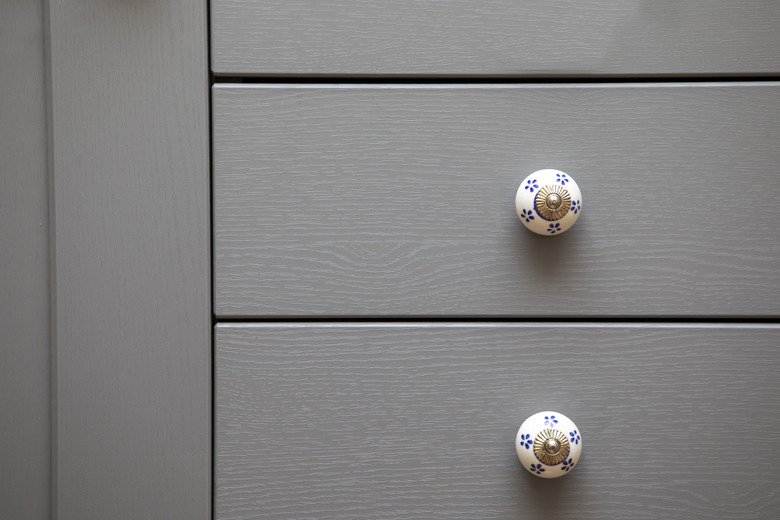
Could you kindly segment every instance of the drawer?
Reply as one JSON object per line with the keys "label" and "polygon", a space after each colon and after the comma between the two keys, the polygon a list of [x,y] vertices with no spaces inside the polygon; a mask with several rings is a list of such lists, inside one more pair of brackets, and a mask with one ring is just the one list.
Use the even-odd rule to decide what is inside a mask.
{"label": "drawer", "polygon": [[[780,439],[780,331],[777,326],[669,326],[589,324],[547,326],[535,324],[435,323],[219,324],[216,328],[216,516],[217,520],[318,518],[447,519],[510,519],[525,518],[588,519],[775,519],[780,505],[780,469],[775,452]],[[576,421],[583,438],[582,458],[569,476],[545,481],[529,474],[517,461],[513,438],[526,416],[548,408],[560,411]]]}
{"label": "drawer", "polygon": [[[215,313],[220,317],[275,316],[701,316],[767,317],[780,315],[780,245],[777,224],[780,220],[780,83],[745,83],[509,85],[386,85],[216,85],[213,90],[214,238]],[[544,167],[570,172],[583,191],[583,213],[576,225],[561,236],[541,237],[525,230],[513,207],[516,189],[525,176]]]}
{"label": "drawer", "polygon": [[564,76],[669,74],[763,74],[780,72],[780,4],[774,0],[752,0],[748,2],[721,0],[656,1],[570,0],[552,2],[539,0],[447,0],[399,1],[331,0],[323,3],[306,0],[215,0],[211,2],[211,48],[213,72],[224,75],[335,75]]}

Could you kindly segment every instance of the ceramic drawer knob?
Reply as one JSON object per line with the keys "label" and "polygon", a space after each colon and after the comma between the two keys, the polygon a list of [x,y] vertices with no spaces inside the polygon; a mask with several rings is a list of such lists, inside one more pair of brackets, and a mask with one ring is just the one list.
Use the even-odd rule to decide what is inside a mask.
{"label": "ceramic drawer knob", "polygon": [[556,478],[568,474],[576,465],[580,458],[583,440],[580,432],[576,425],[567,417],[560,413],[552,411],[542,411],[531,416],[523,422],[518,431],[516,438],[516,452],[521,463],[530,473],[543,478]]}
{"label": "ceramic drawer knob", "polygon": [[561,234],[573,226],[579,217],[582,210],[582,195],[577,183],[567,174],[561,171],[552,169],[543,169],[535,172],[524,179],[518,189],[515,200],[516,210],[520,219],[526,227],[535,233],[548,236]]}

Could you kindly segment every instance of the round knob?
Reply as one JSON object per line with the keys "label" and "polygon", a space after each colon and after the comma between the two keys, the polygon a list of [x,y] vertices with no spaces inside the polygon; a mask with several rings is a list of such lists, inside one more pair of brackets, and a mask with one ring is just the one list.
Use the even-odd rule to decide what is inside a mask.
{"label": "round knob", "polygon": [[548,236],[560,234],[572,227],[578,218],[582,210],[582,195],[577,183],[567,174],[561,171],[552,169],[544,169],[535,172],[524,179],[517,191],[515,201],[517,214],[525,226],[535,233]]}
{"label": "round knob", "polygon": [[582,437],[576,425],[567,417],[560,413],[552,411],[542,411],[531,416],[523,422],[518,431],[516,438],[516,449],[518,457],[523,466],[533,474],[545,478],[556,478],[567,474],[579,461],[582,447]]}

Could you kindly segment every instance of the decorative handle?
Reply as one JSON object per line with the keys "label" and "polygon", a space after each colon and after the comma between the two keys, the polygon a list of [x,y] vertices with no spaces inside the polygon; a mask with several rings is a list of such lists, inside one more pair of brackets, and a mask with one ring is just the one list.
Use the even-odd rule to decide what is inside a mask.
{"label": "decorative handle", "polygon": [[526,227],[537,234],[550,236],[563,233],[575,224],[582,210],[582,195],[577,183],[567,174],[561,171],[552,169],[543,169],[535,172],[524,179],[517,191],[515,201],[517,214]]}
{"label": "decorative handle", "polygon": [[552,411],[544,411],[535,414],[526,419],[519,428],[516,438],[516,449],[519,460],[524,467],[533,474],[545,478],[556,478],[567,474],[579,461],[583,444],[582,437],[576,425],[567,417],[560,413]]}

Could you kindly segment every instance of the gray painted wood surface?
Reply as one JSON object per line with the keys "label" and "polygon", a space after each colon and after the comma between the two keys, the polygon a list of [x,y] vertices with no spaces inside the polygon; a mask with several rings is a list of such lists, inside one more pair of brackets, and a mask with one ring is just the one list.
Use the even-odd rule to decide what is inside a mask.
{"label": "gray painted wood surface", "polygon": [[211,318],[210,314],[207,37],[205,3],[186,0],[149,0],[142,2],[106,2],[102,0],[75,0],[48,3],[48,25],[50,44],[52,180],[55,276],[53,288],[56,356],[55,507],[58,520],[209,519],[211,510],[210,400]]}
{"label": "gray painted wood surface", "polygon": [[[215,289],[218,316],[474,315],[581,316],[777,316],[780,312],[780,247],[775,223],[780,221],[780,146],[780,83],[758,83],[571,85],[219,85],[214,87]],[[516,216],[513,196],[525,176],[540,168],[557,168],[572,174],[582,188],[584,211],[576,226],[560,237],[541,237],[527,231]]]}
{"label": "gray painted wood surface", "polygon": [[[316,518],[448,519],[515,519],[519,518],[586,519],[775,519],[780,505],[780,471],[775,454],[780,438],[780,331],[777,326],[706,327],[686,326],[426,323],[422,324],[221,324],[216,327],[216,519],[223,520]],[[551,481],[535,478],[519,465],[514,450],[514,435],[525,417],[548,408],[569,415],[581,429],[584,444],[581,462],[570,475]]]}
{"label": "gray painted wood surface", "polygon": [[50,416],[48,232],[43,24],[42,3],[25,0],[9,0],[2,3],[0,18],[0,517],[4,520],[48,520],[51,513],[49,487],[50,463]]}
{"label": "gray painted wood surface", "polygon": [[305,0],[215,0],[211,2],[212,68],[217,73],[231,75],[255,74],[470,75],[515,76],[673,74],[701,74],[780,73],[780,4],[773,0],[754,0],[738,3],[728,0],[651,1],[567,0],[551,2],[542,0],[453,0],[443,1],[359,0],[332,0],[324,3]]}

